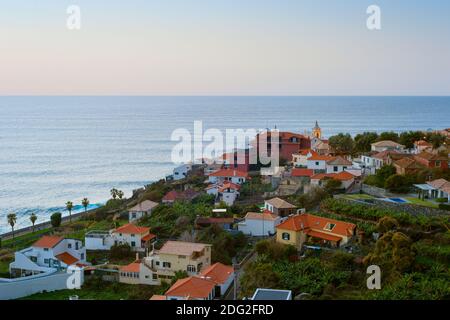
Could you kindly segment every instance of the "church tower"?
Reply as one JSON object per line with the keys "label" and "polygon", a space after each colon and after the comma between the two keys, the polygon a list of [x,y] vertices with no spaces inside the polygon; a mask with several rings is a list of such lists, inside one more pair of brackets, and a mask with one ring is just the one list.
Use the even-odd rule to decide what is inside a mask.
{"label": "church tower", "polygon": [[315,126],[313,129],[312,133],[313,137],[320,139],[321,139],[322,134],[321,133],[321,129],[318,124],[318,121],[316,121]]}

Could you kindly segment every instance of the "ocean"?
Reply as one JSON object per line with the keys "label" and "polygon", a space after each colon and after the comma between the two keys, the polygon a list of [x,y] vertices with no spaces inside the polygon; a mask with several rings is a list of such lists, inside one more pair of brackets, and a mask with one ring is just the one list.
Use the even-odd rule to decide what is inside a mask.
{"label": "ocean", "polygon": [[194,120],[202,120],[204,129],[217,128],[223,130],[230,128],[275,128],[302,133],[312,128],[317,119],[325,137],[344,131],[353,134],[365,131],[395,131],[439,129],[450,127],[450,97],[120,97],[0,97],[0,233],[10,231],[5,216],[12,211],[18,214],[17,228],[29,225],[29,216],[33,211],[39,216],[37,223],[48,219],[51,213],[61,211],[65,216],[64,204],[69,200],[77,205],[75,212],[82,209],[80,205],[82,197],[88,197],[93,206],[103,203],[110,197],[109,190],[113,187],[123,190],[126,196],[130,196],[132,191],[171,173],[174,165],[171,161],[171,149],[177,142],[171,141],[171,133],[178,128],[185,128],[192,132]]}

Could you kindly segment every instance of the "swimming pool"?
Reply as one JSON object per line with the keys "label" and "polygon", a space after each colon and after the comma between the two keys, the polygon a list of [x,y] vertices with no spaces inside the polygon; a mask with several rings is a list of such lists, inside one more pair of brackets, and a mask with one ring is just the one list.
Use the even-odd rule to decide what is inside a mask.
{"label": "swimming pool", "polygon": [[396,203],[408,203],[410,202],[402,198],[388,198],[386,199]]}

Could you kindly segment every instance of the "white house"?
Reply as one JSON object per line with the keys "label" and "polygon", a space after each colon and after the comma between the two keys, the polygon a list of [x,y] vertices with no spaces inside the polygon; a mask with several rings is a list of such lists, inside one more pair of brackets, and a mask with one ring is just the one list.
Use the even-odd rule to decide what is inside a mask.
{"label": "white house", "polygon": [[405,146],[390,140],[385,140],[377,142],[371,144],[371,151],[381,152],[384,151],[394,151],[404,152]]}
{"label": "white house", "polygon": [[129,214],[129,222],[132,222],[140,219],[145,216],[150,215],[152,211],[158,204],[159,203],[148,200],[146,200],[142,202],[133,207],[128,210]]}
{"label": "white house", "polygon": [[135,251],[144,251],[150,244],[156,240],[156,235],[149,233],[150,229],[147,227],[141,227],[130,223],[118,228],[108,231],[94,231],[88,232],[85,236],[85,245],[88,250],[109,250],[114,245],[127,244]]}
{"label": "white house", "polygon": [[180,180],[186,178],[188,173],[192,170],[192,165],[190,164],[183,164],[173,169],[173,179],[176,180]]}
{"label": "white house", "polygon": [[269,211],[265,210],[263,213],[249,212],[245,215],[245,220],[239,223],[238,224],[238,230],[242,232],[247,235],[254,236],[267,236],[276,232],[275,227],[282,222],[282,218],[279,216],[274,214]]}
{"label": "white house", "polygon": [[414,146],[413,153],[415,154],[419,154],[423,152],[424,151],[428,151],[433,149],[433,148],[432,144],[424,140],[419,140],[414,142]]}
{"label": "white house", "polygon": [[307,158],[307,168],[310,169],[314,170],[315,173],[321,172],[325,172],[327,168],[327,161],[329,161],[333,159],[333,157],[325,155],[320,155],[316,153],[311,156],[312,157]]}
{"label": "white house", "polygon": [[19,251],[15,252],[15,261],[9,265],[10,273],[14,276],[29,276],[54,270],[67,270],[68,267],[72,265],[80,265],[78,266],[89,265],[86,261],[86,249],[80,240],[72,239],[67,239],[57,236],[43,236],[30,247]]}
{"label": "white house", "polygon": [[351,186],[352,186],[355,181],[356,176],[347,171],[343,171],[339,173],[320,173],[315,175],[311,177],[311,185],[320,187],[324,186],[327,179],[333,179],[341,182],[341,186],[343,189],[347,189]]}
{"label": "white house", "polygon": [[292,154],[292,163],[294,167],[307,167],[308,163],[307,159],[313,155],[314,154],[318,154],[314,151],[304,149],[306,150],[299,150],[299,152],[294,154]]}
{"label": "white house", "polygon": [[208,182],[212,184],[218,184],[222,183],[226,181],[229,181],[235,184],[241,184],[245,183],[248,178],[248,174],[249,173],[240,171],[233,169],[222,169],[212,173],[208,176]]}
{"label": "white house", "polygon": [[240,186],[240,185],[227,181],[221,184],[215,184],[208,186],[205,190],[209,195],[213,195],[215,196],[217,201],[221,201],[225,202],[228,206],[232,206],[237,198],[239,197],[240,193],[239,194]]}
{"label": "white house", "polygon": [[326,173],[337,173],[342,172],[344,171],[352,166],[352,162],[340,156],[338,156],[326,162]]}

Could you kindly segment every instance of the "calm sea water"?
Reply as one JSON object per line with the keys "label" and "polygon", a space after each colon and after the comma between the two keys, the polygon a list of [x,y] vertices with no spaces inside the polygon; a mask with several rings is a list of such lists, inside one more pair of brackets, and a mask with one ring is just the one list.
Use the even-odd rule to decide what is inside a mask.
{"label": "calm sea water", "polygon": [[39,215],[38,223],[44,221],[52,212],[61,211],[65,214],[64,203],[69,200],[78,205],[83,197],[88,197],[92,204],[102,203],[109,198],[109,190],[114,187],[124,190],[127,196],[135,189],[170,173],[174,165],[170,161],[170,154],[175,142],[170,141],[172,130],[179,128],[193,129],[193,120],[202,120],[205,128],[273,128],[301,132],[311,129],[317,119],[326,136],[341,132],[358,133],[366,130],[377,131],[393,130],[397,132],[416,129],[442,128],[450,126],[450,97],[0,97],[0,232],[9,231],[5,215],[14,211],[19,215],[18,227],[29,225],[29,213],[34,212]]}

